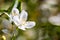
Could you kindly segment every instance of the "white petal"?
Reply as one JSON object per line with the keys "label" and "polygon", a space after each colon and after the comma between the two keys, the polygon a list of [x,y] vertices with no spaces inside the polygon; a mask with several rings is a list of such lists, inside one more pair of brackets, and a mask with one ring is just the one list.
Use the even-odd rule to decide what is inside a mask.
{"label": "white petal", "polygon": [[26,27],[27,28],[31,28],[35,26],[36,24],[36,23],[32,21],[28,21],[28,23],[27,21],[25,25]]}
{"label": "white petal", "polygon": [[50,23],[52,23],[54,25],[60,26],[60,17],[56,16],[53,16],[48,19]]}
{"label": "white petal", "polygon": [[43,10],[49,9],[50,7],[50,6],[46,4],[42,4],[40,8]]}
{"label": "white petal", "polygon": [[13,22],[18,26],[20,23],[19,17],[18,16],[14,16],[13,18]]}
{"label": "white petal", "polygon": [[21,25],[23,26],[18,26],[18,28],[22,30],[26,30],[25,27],[25,25]]}
{"label": "white petal", "polygon": [[9,30],[5,29],[4,29],[1,31],[5,34],[9,35],[11,38],[13,36],[11,32]]}
{"label": "white petal", "polygon": [[28,16],[27,12],[24,10],[23,9],[20,15],[20,21],[24,22],[25,21],[27,20],[27,16]]}
{"label": "white petal", "polygon": [[12,15],[14,16],[19,15],[19,10],[17,8],[13,8],[12,11]]}
{"label": "white petal", "polygon": [[3,18],[2,23],[3,27],[10,30],[12,29],[12,25],[8,20],[4,19]]}
{"label": "white petal", "polygon": [[45,1],[49,4],[57,4],[57,1],[55,0],[47,0]]}
{"label": "white petal", "polygon": [[3,33],[8,34],[9,32],[9,30],[5,29],[3,29],[2,32],[5,32]]}

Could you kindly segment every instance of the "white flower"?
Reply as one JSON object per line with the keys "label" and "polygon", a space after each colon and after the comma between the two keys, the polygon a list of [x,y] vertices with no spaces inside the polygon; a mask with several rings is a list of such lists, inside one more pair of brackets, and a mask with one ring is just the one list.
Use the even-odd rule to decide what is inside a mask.
{"label": "white flower", "polygon": [[46,0],[46,3],[50,5],[51,5],[54,4],[52,5],[57,4],[57,0]]}
{"label": "white flower", "polygon": [[42,4],[41,7],[41,9],[44,10],[49,9],[51,7],[49,5],[45,3],[46,4]]}
{"label": "white flower", "polygon": [[[26,11],[22,10],[22,12],[20,13],[19,18],[17,17],[17,19],[15,17],[13,17],[14,23],[18,26],[19,29],[25,30],[25,28],[31,28],[35,26],[35,22],[34,21],[27,21],[27,17],[28,17],[28,15]],[[18,19],[18,20],[17,20]]]}
{"label": "white flower", "polygon": [[12,22],[13,21],[13,17],[15,17],[18,21],[19,15],[19,10],[17,8],[13,8],[11,13],[9,14],[5,12],[4,13],[10,18],[9,21]]}
{"label": "white flower", "polygon": [[49,17],[48,21],[52,24],[55,25],[60,26],[60,14],[56,15],[58,16],[53,16]]}
{"label": "white flower", "polygon": [[18,21],[17,17],[19,17],[19,10],[17,8],[13,8],[13,9],[10,15],[10,22],[14,21],[13,20],[13,17],[15,17]]}
{"label": "white flower", "polygon": [[44,10],[53,8],[53,6],[57,4],[57,0],[45,0],[45,3],[44,1],[42,5],[41,3],[41,9]]}
{"label": "white flower", "polygon": [[19,10],[17,8],[13,8],[13,9],[10,15],[8,15],[10,18],[10,22],[14,21],[12,22],[16,23],[14,24],[17,25],[19,29],[25,30],[25,28],[31,28],[35,26],[35,22],[33,21],[27,21],[28,14],[25,10],[21,10],[23,11],[19,14]]}

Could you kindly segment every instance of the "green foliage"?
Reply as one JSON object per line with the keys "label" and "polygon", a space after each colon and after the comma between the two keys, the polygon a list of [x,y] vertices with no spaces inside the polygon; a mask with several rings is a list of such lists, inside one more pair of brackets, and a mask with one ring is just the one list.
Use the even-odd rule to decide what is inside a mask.
{"label": "green foliage", "polygon": [[[53,37],[57,35],[58,37],[60,36],[60,26],[53,25],[48,22],[45,23],[42,23],[39,19],[41,14],[39,13],[40,12],[40,10],[38,11],[37,7],[38,8],[38,3],[36,2],[36,3],[32,3],[30,0],[18,0],[18,6],[17,7],[18,9],[21,12],[21,2],[23,1],[23,2],[26,2],[27,5],[27,10],[29,15],[28,17],[30,18],[28,20],[32,21],[31,20],[34,20],[36,22],[36,26],[33,29],[35,29],[37,36],[39,36],[39,30],[43,28],[44,30],[43,30],[44,32],[43,32],[43,36],[45,36],[46,32],[49,37],[46,38],[44,38],[44,40],[53,40],[54,38]],[[8,10],[0,10],[1,13],[2,13],[2,15],[0,15],[0,28],[1,28],[2,25],[1,25],[1,22],[2,22],[3,18],[10,19],[4,14],[4,12],[7,12],[9,15],[11,11],[14,6],[16,0],[12,0],[12,5],[8,8]],[[16,40],[17,37],[23,35],[25,31],[21,30],[20,29],[16,28],[17,31],[18,31],[18,35],[17,36],[14,36],[14,34],[13,34],[13,37],[11,38],[11,40]],[[0,31],[0,34],[4,33],[2,31]],[[59,6],[59,10],[60,10],[60,6]],[[36,40],[38,37],[35,39]],[[1,29],[0,29],[1,30]]]}
{"label": "green foliage", "polygon": [[8,13],[10,13],[15,3],[15,0],[13,0],[13,1],[12,5],[8,8]]}

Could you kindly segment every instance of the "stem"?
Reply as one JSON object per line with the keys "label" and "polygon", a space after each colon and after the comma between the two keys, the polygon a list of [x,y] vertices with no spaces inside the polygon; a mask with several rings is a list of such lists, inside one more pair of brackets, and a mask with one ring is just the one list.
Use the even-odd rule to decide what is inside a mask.
{"label": "stem", "polygon": [[[13,10],[13,8],[17,8],[18,4],[18,0],[15,0],[15,3],[13,7],[11,11]],[[14,33],[12,39],[12,40],[16,40],[15,39]],[[12,28],[13,26],[13,21],[12,23]]]}
{"label": "stem", "polygon": [[16,8],[18,5],[18,0],[16,0],[14,5],[13,8]]}

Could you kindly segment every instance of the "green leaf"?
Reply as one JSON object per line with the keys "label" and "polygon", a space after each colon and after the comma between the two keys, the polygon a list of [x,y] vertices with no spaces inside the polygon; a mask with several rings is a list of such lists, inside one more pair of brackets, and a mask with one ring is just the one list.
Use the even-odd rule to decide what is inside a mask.
{"label": "green leaf", "polygon": [[21,10],[21,0],[18,0],[18,6],[17,7],[20,12]]}
{"label": "green leaf", "polygon": [[60,33],[60,27],[57,27],[56,26],[55,31]]}
{"label": "green leaf", "polygon": [[10,13],[15,3],[15,0],[13,0],[13,1],[12,5],[8,8],[8,13]]}

